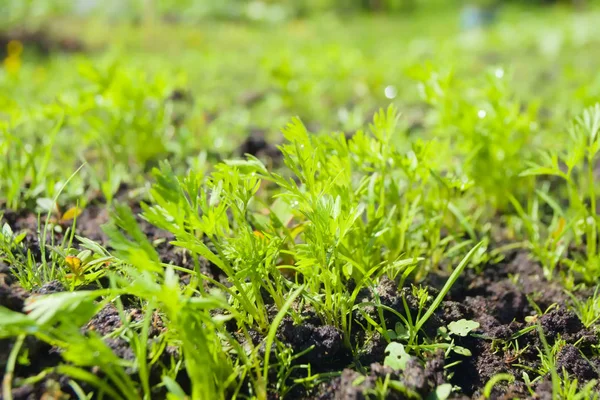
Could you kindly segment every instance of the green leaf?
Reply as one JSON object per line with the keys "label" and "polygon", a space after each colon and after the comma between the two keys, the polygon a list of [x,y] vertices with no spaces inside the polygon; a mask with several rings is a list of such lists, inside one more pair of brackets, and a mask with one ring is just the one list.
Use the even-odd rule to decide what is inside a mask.
{"label": "green leaf", "polygon": [[[501,373],[493,376],[490,379],[486,384],[483,391],[483,395],[485,399],[489,399],[491,396],[493,388],[498,382],[502,381],[513,382],[514,380],[514,376],[508,373]],[[529,382],[529,378],[525,371],[523,374],[525,383]]]}
{"label": "green leaf", "polygon": [[163,376],[162,379],[163,383],[168,390],[168,394],[174,399],[184,400],[187,398],[185,393],[179,384],[175,380],[168,376]]}
{"label": "green leaf", "polygon": [[462,319],[460,320],[451,322],[448,326],[449,332],[452,334],[464,337],[468,335],[472,331],[480,327],[480,323],[470,320]]}
{"label": "green leaf", "polygon": [[403,370],[410,359],[410,355],[405,351],[404,346],[400,343],[395,342],[391,342],[386,348],[385,353],[389,355],[385,357],[384,361],[384,365],[392,368],[396,370]]}
{"label": "green leaf", "polygon": [[399,338],[404,339],[408,339],[410,336],[408,331],[404,325],[402,323],[398,322],[395,325],[395,333],[398,339]]}
{"label": "green leaf", "polygon": [[452,349],[455,353],[461,355],[469,357],[473,355],[472,354],[470,350],[461,346],[453,346]]}
{"label": "green leaf", "polygon": [[5,338],[17,336],[21,334],[33,332],[36,328],[35,321],[24,314],[10,310],[4,307],[0,306],[0,338]]}
{"label": "green leaf", "polygon": [[452,203],[448,203],[448,209],[455,217],[463,227],[469,236],[472,240],[476,240],[477,236],[473,227],[473,226],[468,219],[462,212],[461,210]]}
{"label": "green leaf", "polygon": [[[269,365],[269,361],[270,351],[274,342],[277,331],[278,328],[285,316],[288,310],[292,305],[296,299],[304,290],[305,286],[304,285],[299,287],[293,292],[290,295],[273,320],[269,329],[265,342],[265,353],[263,377],[268,377]],[[267,383],[266,380],[263,389],[266,393],[267,388],[266,387]]]}
{"label": "green leaf", "polygon": [[160,259],[158,254],[138,224],[130,207],[124,204],[115,203],[110,223],[102,227],[104,231],[108,236],[110,244],[115,250],[118,257],[142,269],[148,269],[156,270],[154,266],[160,264]]}
{"label": "green leaf", "polygon": [[82,368],[66,365],[61,365],[56,368],[57,372],[68,376],[79,381],[83,381],[86,382],[107,394],[110,398],[115,399],[124,399],[109,383],[100,378],[94,374]]}
{"label": "green leaf", "polygon": [[4,237],[8,240],[12,239],[12,238],[14,234],[12,229],[8,223],[4,223],[2,229],[2,233]]}
{"label": "green leaf", "polygon": [[[403,395],[401,398],[409,400],[422,400],[422,396],[414,390],[409,388],[406,384],[400,381],[396,380],[390,380],[388,384],[390,389],[392,389],[398,393]],[[387,395],[390,395],[389,391]]]}
{"label": "green leaf", "polygon": [[56,293],[44,296],[38,296],[30,297],[25,307],[25,311],[29,313],[29,317],[40,325],[46,325],[51,326],[59,321],[78,326],[85,324],[97,311],[99,307],[94,300],[100,296],[107,293],[106,289],[105,290],[89,291],[67,292]]}
{"label": "green leaf", "polygon": [[184,248],[189,250],[205,258],[218,267],[223,271],[229,275],[234,275],[234,273],[231,269],[219,256],[215,254],[203,243],[195,239],[188,235],[191,239],[187,241],[181,240],[171,242],[172,245]]}
{"label": "green leaf", "polygon": [[566,175],[560,171],[552,168],[539,166],[537,167],[533,167],[525,170],[518,175],[522,177],[530,176],[549,175],[558,176],[562,177],[566,179]]}
{"label": "green leaf", "polygon": [[97,254],[106,255],[108,255],[108,253],[102,246],[95,242],[87,238],[82,237],[77,235],[74,235],[81,244],[81,247],[88,249]]}
{"label": "green leaf", "polygon": [[482,245],[483,241],[475,245],[469,252],[462,260],[450,276],[444,286],[440,291],[438,295],[433,302],[426,312],[418,321],[415,325],[415,331],[418,332],[424,324],[435,311],[442,301],[445,296],[456,281],[469,262],[473,256],[479,249]]}
{"label": "green leaf", "polygon": [[101,366],[116,365],[121,362],[120,358],[113,352],[97,333],[92,332],[85,336],[82,335],[77,331],[70,334],[61,355],[65,360],[73,363],[79,366]]}
{"label": "green leaf", "polygon": [[434,392],[430,393],[430,394],[427,398],[427,400],[445,400],[449,398],[452,392],[452,384],[448,383],[447,383],[437,386],[437,387]]}

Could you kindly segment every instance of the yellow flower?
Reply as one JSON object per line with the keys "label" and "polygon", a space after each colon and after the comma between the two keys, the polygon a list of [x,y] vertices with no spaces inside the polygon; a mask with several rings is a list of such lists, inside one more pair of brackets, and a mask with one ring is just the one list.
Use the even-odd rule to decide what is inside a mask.
{"label": "yellow flower", "polygon": [[4,66],[8,73],[12,74],[16,74],[19,72],[22,63],[20,57],[8,56],[4,61]]}
{"label": "yellow flower", "polygon": [[8,43],[7,48],[8,55],[3,62],[4,66],[8,73],[13,74],[13,75],[18,73],[21,67],[22,63],[21,59],[21,55],[23,51],[23,44],[19,41],[13,40]]}
{"label": "yellow flower", "polygon": [[20,57],[22,53],[23,49],[23,44],[19,41],[15,40],[11,40],[7,45],[8,56],[11,57]]}
{"label": "yellow flower", "polygon": [[66,264],[69,266],[73,273],[77,274],[78,276],[81,272],[81,266],[82,262],[78,257],[72,256],[66,256],[65,259]]}

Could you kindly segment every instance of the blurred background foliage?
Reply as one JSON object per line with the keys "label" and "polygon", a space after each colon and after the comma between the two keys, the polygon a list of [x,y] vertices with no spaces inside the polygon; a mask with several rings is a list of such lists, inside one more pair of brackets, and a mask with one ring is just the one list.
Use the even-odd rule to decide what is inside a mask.
{"label": "blurred background foliage", "polygon": [[0,26],[4,27],[26,23],[33,26],[52,17],[76,14],[82,16],[91,15],[107,17],[113,20],[127,20],[138,23],[142,20],[159,18],[165,21],[193,23],[209,18],[279,22],[300,17],[306,17],[324,12],[347,13],[366,12],[405,13],[424,8],[436,13],[441,8],[455,8],[459,6],[476,6],[494,8],[507,4],[535,5],[558,4],[582,6],[590,0],[221,0],[217,1],[205,0],[3,0],[0,4]]}
{"label": "blurred background foliage", "polygon": [[[464,140],[465,131],[485,137],[487,131],[504,132],[505,126],[522,133],[529,124],[532,130],[561,135],[564,121],[600,99],[600,55],[595,51],[600,43],[600,13],[594,4],[569,1],[407,0],[219,0],[0,0],[0,158],[14,160],[0,175],[0,191],[15,193],[11,207],[24,200],[31,205],[40,195],[51,196],[78,167],[85,163],[65,197],[85,201],[84,190],[102,191],[109,199],[123,183],[136,187],[147,185],[146,173],[166,157],[179,173],[209,160],[240,155],[249,141],[280,144],[282,128],[295,116],[300,117],[312,133],[353,132],[365,126],[377,110],[393,103],[402,112],[398,141],[432,138],[467,144],[465,153],[471,152],[480,138],[473,134]],[[523,153],[502,151],[510,135],[499,135],[491,139],[498,171],[515,170]],[[539,140],[533,134],[526,145],[538,148],[557,146],[557,141]],[[32,163],[32,156],[43,152],[48,162]],[[489,186],[507,182],[500,171]],[[482,169],[473,163],[473,176]],[[484,110],[488,118],[477,117]]]}

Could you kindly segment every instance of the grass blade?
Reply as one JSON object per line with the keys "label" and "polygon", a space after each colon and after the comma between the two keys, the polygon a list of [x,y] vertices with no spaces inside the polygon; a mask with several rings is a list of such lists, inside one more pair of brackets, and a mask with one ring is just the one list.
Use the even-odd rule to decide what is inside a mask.
{"label": "grass blade", "polygon": [[450,276],[444,286],[439,293],[425,314],[418,321],[415,326],[415,332],[417,332],[421,329],[423,325],[431,316],[439,306],[443,300],[446,295],[449,291],[469,262],[475,253],[481,246],[483,242],[479,242],[479,243],[475,245],[463,259],[456,268]]}

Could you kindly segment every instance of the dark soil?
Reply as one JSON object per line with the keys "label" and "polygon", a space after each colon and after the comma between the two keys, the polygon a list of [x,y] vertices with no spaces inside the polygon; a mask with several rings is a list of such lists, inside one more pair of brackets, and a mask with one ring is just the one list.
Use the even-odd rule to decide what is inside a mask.
{"label": "dark soil", "polygon": [[[368,394],[376,388],[378,382],[383,382],[388,375],[392,380],[401,382],[409,390],[425,397],[437,387],[445,382],[444,373],[444,358],[443,353],[439,352],[429,356],[424,365],[416,360],[411,360],[401,373],[378,363],[371,364],[368,374],[363,375],[351,369],[344,369],[340,377],[334,380],[327,385],[323,385],[322,391],[319,396],[320,399],[333,399],[337,400],[350,399],[365,399]],[[393,392],[385,398],[401,400],[408,398],[402,393]]]}
{"label": "dark soil", "polygon": [[[448,301],[443,305],[440,317],[446,322],[462,318],[472,319],[480,323],[480,333],[489,339],[464,338],[456,343],[471,350],[473,356],[464,360],[460,366],[460,372],[451,377],[451,382],[461,387],[465,394],[477,399],[484,384],[494,375],[504,372],[512,373],[516,378],[515,382],[507,387],[498,386],[498,396],[528,398],[524,382],[519,381],[524,370],[513,365],[520,364],[535,369],[541,368],[538,350],[543,348],[537,330],[533,330],[513,340],[521,350],[501,346],[511,342],[518,332],[535,322],[525,322],[525,317],[535,315],[534,303],[543,311],[554,305],[555,307],[537,319],[550,345],[560,338],[566,342],[560,351],[558,369],[565,365],[568,359],[572,361],[567,369],[580,383],[599,378],[598,369],[593,367],[600,360],[590,346],[598,344],[598,337],[590,330],[585,329],[577,316],[567,308],[567,297],[556,284],[545,280],[540,266],[530,260],[526,253],[521,252],[514,255],[503,264],[488,267],[481,275],[469,270],[452,289]],[[537,388],[540,393],[546,391],[546,382],[541,382]]]}
{"label": "dark soil", "polygon": [[241,145],[238,150],[239,155],[243,156],[247,154],[261,158],[266,158],[275,161],[279,161],[281,158],[281,154],[277,146],[268,142],[265,137],[265,132],[259,129],[255,128],[250,130],[250,133]]}
{"label": "dark soil", "polygon": [[[356,322],[350,342],[357,350],[355,358],[346,346],[342,332],[330,325],[325,325],[310,309],[303,313],[303,322],[296,325],[290,317],[283,318],[276,337],[297,353],[313,348],[293,362],[298,366],[310,364],[312,374],[333,375],[313,387],[295,386],[287,398],[322,399],[367,399],[387,378],[424,397],[442,384],[449,383],[462,389],[453,398],[481,399],[483,386],[496,374],[506,372],[516,377],[513,383],[500,382],[495,386],[492,399],[532,398],[522,379],[523,366],[533,371],[541,368],[539,350],[543,347],[537,329],[525,330],[538,323],[551,347],[560,340],[556,365],[583,383],[599,378],[600,358],[594,347],[599,344],[597,335],[590,329],[586,329],[576,315],[568,309],[569,300],[558,284],[546,281],[540,266],[531,260],[526,252],[514,252],[497,265],[489,265],[481,271],[467,270],[454,286],[443,303],[423,328],[428,338],[438,336],[438,329],[460,319],[472,319],[481,324],[475,336],[455,337],[455,344],[471,350],[471,357],[450,353],[445,358],[442,352],[424,352],[421,359],[412,358],[404,371],[395,371],[383,365],[387,341],[380,333],[363,331],[360,326],[368,326],[366,315],[377,320],[379,315],[374,307],[363,307],[364,314],[353,313]],[[28,338],[25,344],[31,363],[17,366],[13,392],[14,399],[34,399],[58,388],[62,394],[72,394],[64,378],[53,374],[35,385],[19,386],[19,379],[34,375],[61,362],[60,352],[33,338]],[[114,333],[123,327],[122,317],[114,305],[108,304],[82,329],[83,333],[101,335],[114,353],[126,361],[135,357],[128,339]],[[138,218],[142,230],[155,245],[162,261],[192,269],[197,261],[204,272],[224,282],[223,274],[204,260],[195,260],[188,253],[169,244],[174,237]],[[373,291],[362,290],[356,301],[378,302],[405,315],[403,297],[414,318],[418,310],[417,300],[408,287],[398,289],[396,282],[384,277]],[[50,282],[30,293],[21,288],[11,273],[9,265],[0,264],[0,305],[20,313],[28,296],[54,293],[66,290],[59,282]],[[92,203],[77,219],[77,233],[108,246],[106,238],[98,227],[109,220],[105,205]],[[33,214],[5,212],[4,218],[16,232],[27,231],[24,246],[39,256],[37,217]],[[125,316],[129,322],[140,322],[143,314],[137,303],[123,300]],[[435,296],[446,281],[446,276],[430,275],[423,284],[428,286],[430,295]],[[0,369],[4,369],[13,341],[3,339],[0,343]],[[533,387],[540,399],[551,394],[552,386],[547,380],[540,380]],[[259,154],[265,150],[265,143],[253,139],[244,144],[244,152]],[[155,314],[149,336],[151,342],[165,330],[159,315]],[[385,310],[383,314],[387,328],[393,328],[399,320],[395,314]],[[159,362],[151,372],[153,384],[160,383]],[[290,378],[290,385],[293,379],[306,377],[306,370],[298,367]],[[405,399],[407,395],[393,389],[387,399]],[[189,378],[182,372],[177,379],[184,388],[189,387]],[[251,331],[251,340],[257,346],[265,337]],[[166,364],[171,355],[177,355],[177,349],[167,349],[164,354]],[[270,316],[274,317],[277,311],[271,304]],[[535,317],[537,308],[545,311],[543,315]],[[234,322],[229,329],[235,335],[236,327]],[[128,371],[136,379],[135,371]],[[92,372],[102,374],[91,367]],[[529,372],[533,380],[535,372]]]}
{"label": "dark soil", "polygon": [[17,41],[21,43],[25,49],[32,49],[39,54],[43,56],[48,56],[53,53],[59,52],[68,53],[81,52],[86,50],[85,45],[80,40],[71,37],[67,38],[61,38],[57,37],[46,30],[42,29],[34,31],[20,30],[16,30],[4,32],[0,32],[0,58],[6,57],[7,53],[7,44],[12,41]]}
{"label": "dark soil", "polygon": [[294,349],[294,353],[299,353],[311,347],[314,349],[298,359],[298,363],[305,363],[313,365],[322,371],[329,371],[338,370],[351,362],[351,355],[348,349],[344,348],[342,332],[332,326],[326,325],[321,325],[317,319],[297,325],[296,326],[290,318],[285,318],[278,331],[278,338]]}
{"label": "dark soil", "polygon": [[[31,336],[26,338],[24,345],[28,352],[29,365],[17,365],[15,372],[16,378],[33,376],[41,372],[45,369],[57,365],[60,361],[60,356],[53,351],[51,346]],[[30,295],[15,282],[7,268],[4,266],[0,268],[0,306],[5,307],[13,311],[22,312],[25,302]],[[37,385],[27,385],[20,387],[16,385],[12,392],[13,400],[28,399],[39,399],[51,390],[54,390],[51,383],[56,377],[51,373],[46,380]],[[14,340],[4,339],[0,339],[0,369],[4,370],[14,344]]]}

